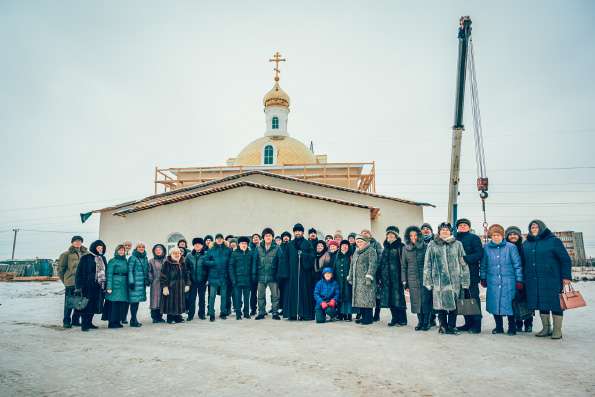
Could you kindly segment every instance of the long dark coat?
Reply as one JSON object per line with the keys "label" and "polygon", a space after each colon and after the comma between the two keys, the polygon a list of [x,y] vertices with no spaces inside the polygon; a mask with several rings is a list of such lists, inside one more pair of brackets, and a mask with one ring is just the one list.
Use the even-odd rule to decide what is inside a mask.
{"label": "long dark coat", "polygon": [[146,289],[149,280],[148,271],[149,264],[148,263],[146,251],[145,250],[142,254],[135,249],[132,254],[128,259],[128,282],[130,289],[129,288],[128,301],[131,303],[146,302]]}
{"label": "long dark coat", "polygon": [[162,266],[160,278],[161,288],[168,287],[169,291],[169,295],[167,296],[163,295],[161,299],[161,313],[171,315],[179,315],[187,311],[186,310],[185,287],[191,285],[189,272],[182,258],[180,259],[181,263],[175,262],[169,255]]}
{"label": "long dark coat", "polygon": [[236,287],[250,287],[252,284],[252,275],[254,263],[254,256],[251,250],[248,247],[245,252],[239,248],[232,252],[229,267],[229,277],[233,286]]}
{"label": "long dark coat", "polygon": [[555,311],[561,311],[559,295],[562,290],[562,279],[571,279],[571,260],[562,242],[541,222],[539,236],[529,235],[523,246],[523,255],[525,259],[524,276],[528,308],[532,310]]}
{"label": "long dark coat", "polygon": [[336,254],[333,267],[335,271],[335,278],[338,284],[339,284],[340,294],[342,298],[342,302],[347,302],[351,303],[352,297],[352,286],[347,282],[347,278],[349,273],[351,257],[348,250],[348,254],[343,254],[339,252]]}
{"label": "long dark coat", "polygon": [[468,266],[470,277],[470,285],[477,285],[480,281],[480,265],[484,252],[483,246],[480,237],[470,232],[458,232],[456,235],[456,239],[462,243],[465,253],[464,259]]}
{"label": "long dark coat", "polygon": [[401,258],[403,246],[401,239],[398,238],[393,242],[384,241],[384,248],[381,255],[379,272],[380,280],[380,290],[379,292],[381,307],[390,308],[406,308],[406,302],[401,277]]}
{"label": "long dark coat", "polygon": [[[283,307],[283,316],[288,318],[293,317],[300,317],[305,320],[312,320],[314,317],[314,300],[313,295],[314,287],[313,280],[315,255],[311,243],[307,240],[303,238],[296,238],[287,243],[285,252],[285,260],[289,267],[289,276],[286,288]],[[301,252],[301,259],[298,265],[298,252]]]}
{"label": "long dark coat", "polygon": [[[153,310],[159,309],[162,293],[160,279],[161,270],[163,263],[165,259],[165,255],[167,251],[164,245],[160,244],[156,244],[152,250],[153,257],[148,261],[149,265],[150,298],[149,296],[150,304],[150,308]],[[156,256],[155,251],[158,246],[161,247],[163,254],[162,256]]]}
{"label": "long dark coat", "polygon": [[99,240],[91,244],[90,249],[90,253],[83,255],[77,267],[75,279],[76,288],[81,290],[82,296],[88,298],[89,302],[82,312],[92,314],[98,314],[102,313],[104,301],[105,289],[105,285],[100,285],[96,279],[96,272],[97,268],[96,257],[103,261],[107,273],[107,262],[104,256],[97,253],[97,245],[103,245],[104,253],[106,248],[104,243]]}
{"label": "long dark coat", "polygon": [[352,256],[348,281],[352,286],[352,306],[355,308],[374,308],[376,304],[376,295],[377,285],[375,277],[378,266],[377,252],[369,243],[365,248],[356,250]]}
{"label": "long dark coat", "polygon": [[[425,255],[427,248],[427,244],[422,237],[421,232],[418,227],[411,227],[406,230],[404,238],[406,243],[402,255],[402,263],[401,272],[402,282],[407,284],[409,289],[411,312],[416,314],[429,313],[432,309],[432,292],[423,286],[423,276]],[[417,242],[413,244],[409,236],[411,231],[417,231]]]}

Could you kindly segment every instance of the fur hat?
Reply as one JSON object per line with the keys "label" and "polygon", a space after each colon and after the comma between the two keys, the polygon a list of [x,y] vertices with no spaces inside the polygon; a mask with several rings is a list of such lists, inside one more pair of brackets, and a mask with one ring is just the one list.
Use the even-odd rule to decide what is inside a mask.
{"label": "fur hat", "polygon": [[287,236],[287,237],[291,238],[291,235],[289,231],[285,231],[281,234],[281,238],[283,238]]}
{"label": "fur hat", "polygon": [[96,247],[101,246],[103,247],[103,251],[101,255],[105,255],[106,253],[106,247],[105,243],[101,240],[96,240],[90,245],[89,250],[91,252],[96,255],[100,255],[99,254]]}
{"label": "fur hat", "polygon": [[235,237],[232,235],[227,235],[225,238],[225,240],[233,239]]}
{"label": "fur hat", "polygon": [[349,246],[350,244],[348,240],[343,240],[340,242],[340,246],[345,245]]}
{"label": "fur hat", "polygon": [[311,228],[308,230],[308,234],[313,234],[311,233],[317,234],[317,232],[315,228]]}
{"label": "fur hat", "polygon": [[293,232],[299,231],[304,232],[304,226],[300,223],[296,223],[298,224],[295,224],[293,228]]}
{"label": "fur hat", "polygon": [[497,224],[492,224],[488,229],[488,237],[490,237],[491,238],[493,233],[495,233],[500,234],[503,238],[505,234],[505,231],[503,227],[501,225]]}
{"label": "fur hat", "polygon": [[329,248],[330,246],[334,246],[338,248],[339,248],[339,243],[335,240],[330,240],[328,243]]}
{"label": "fur hat", "polygon": [[80,235],[76,235],[71,238],[71,243],[74,243],[76,241],[80,241],[82,243],[84,242],[83,237],[79,236]]}
{"label": "fur hat", "polygon": [[450,231],[452,231],[452,225],[450,223],[446,222],[442,222],[437,229],[439,233],[440,231],[440,230],[445,228],[449,230]]}
{"label": "fur hat", "polygon": [[399,228],[396,226],[388,226],[386,229],[386,234],[392,233],[396,236],[398,236],[399,232]]}
{"label": "fur hat", "polygon": [[221,238],[222,239],[225,237],[220,233],[218,233],[215,235],[215,239]]}
{"label": "fur hat", "polygon": [[520,237],[522,238],[522,233],[520,228],[516,226],[509,226],[505,231],[505,238],[508,239],[509,235],[512,234],[516,234]]}
{"label": "fur hat", "polygon": [[339,237],[343,238],[343,233],[339,230],[338,230],[334,233],[333,237],[335,238]]}
{"label": "fur hat", "polygon": [[204,245],[204,241],[203,239],[199,237],[196,237],[192,239],[192,244],[193,246],[197,244],[199,244]]}
{"label": "fur hat", "polygon": [[351,232],[350,234],[349,232],[348,238],[356,238],[357,234],[355,232]]}
{"label": "fur hat", "polygon": [[239,237],[237,241],[238,241],[238,245],[239,244],[244,242],[249,244],[250,243],[250,239],[246,236],[242,236],[240,237]]}
{"label": "fur hat", "polygon": [[471,227],[471,223],[468,219],[464,218],[461,218],[457,220],[456,225],[457,229],[460,224],[465,224]]}
{"label": "fur hat", "polygon": [[204,238],[205,242],[206,240],[210,240],[213,241],[214,239],[212,235],[206,235]]}
{"label": "fur hat", "polygon": [[261,234],[262,238],[263,236],[263,239],[266,234],[270,234],[273,238],[275,235],[275,234],[273,230],[271,228],[267,227],[268,228],[264,228]]}

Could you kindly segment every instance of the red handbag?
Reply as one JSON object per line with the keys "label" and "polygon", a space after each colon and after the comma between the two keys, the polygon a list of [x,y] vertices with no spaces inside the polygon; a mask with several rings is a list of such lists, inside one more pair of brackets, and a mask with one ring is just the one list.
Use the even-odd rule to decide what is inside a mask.
{"label": "red handbag", "polygon": [[578,308],[586,306],[586,303],[581,293],[573,288],[572,284],[569,284],[567,290],[565,286],[560,296],[560,305],[562,310],[566,310]]}

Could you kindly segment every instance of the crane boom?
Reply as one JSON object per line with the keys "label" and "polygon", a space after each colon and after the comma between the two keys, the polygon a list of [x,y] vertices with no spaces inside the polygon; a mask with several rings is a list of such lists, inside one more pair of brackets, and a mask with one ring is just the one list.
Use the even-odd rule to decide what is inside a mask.
{"label": "crane boom", "polygon": [[458,34],[459,45],[458,50],[457,86],[456,97],[454,124],[452,128],[452,137],[451,158],[448,213],[448,221],[454,226],[457,220],[460,173],[460,162],[462,138],[462,134],[464,130],[463,119],[464,99],[469,41],[471,34],[471,20],[469,16],[464,16],[460,18],[460,24]]}

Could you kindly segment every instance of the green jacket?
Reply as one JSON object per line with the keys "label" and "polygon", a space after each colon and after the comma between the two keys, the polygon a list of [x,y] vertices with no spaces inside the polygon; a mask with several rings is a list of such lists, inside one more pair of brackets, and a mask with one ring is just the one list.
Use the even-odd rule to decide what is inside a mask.
{"label": "green jacket", "polygon": [[146,286],[148,283],[148,262],[146,252],[140,253],[135,249],[128,260],[128,285],[129,283],[128,302],[133,303],[142,302],[146,301]]}
{"label": "green jacket", "polygon": [[82,246],[78,250],[71,245],[68,250],[61,254],[58,260],[58,273],[61,280],[65,286],[75,286],[75,277],[77,268],[81,257],[89,252],[86,247]]}
{"label": "green jacket", "polygon": [[256,249],[255,260],[253,267],[253,279],[260,283],[277,282],[277,271],[280,266],[280,264],[284,259],[283,250],[273,241],[267,251],[265,248],[264,240]]}
{"label": "green jacket", "polygon": [[115,302],[128,302],[128,263],[125,256],[118,256],[117,251],[113,258],[108,262],[107,269],[107,283],[106,290],[110,290],[113,292],[106,294],[106,299]]}

